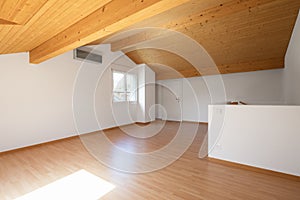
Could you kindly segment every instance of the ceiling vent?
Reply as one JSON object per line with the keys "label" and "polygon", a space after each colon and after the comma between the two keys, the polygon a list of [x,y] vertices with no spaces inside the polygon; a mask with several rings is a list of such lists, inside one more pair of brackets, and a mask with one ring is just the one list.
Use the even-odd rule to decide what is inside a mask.
{"label": "ceiling vent", "polygon": [[90,62],[103,64],[102,63],[102,57],[101,53],[91,50],[93,49],[82,47],[81,47],[74,50],[74,59],[79,60],[86,62]]}

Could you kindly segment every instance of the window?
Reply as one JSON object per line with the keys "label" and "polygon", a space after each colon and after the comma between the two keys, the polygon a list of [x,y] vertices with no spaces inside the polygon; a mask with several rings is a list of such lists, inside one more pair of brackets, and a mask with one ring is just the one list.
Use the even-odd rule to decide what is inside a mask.
{"label": "window", "polygon": [[124,102],[126,101],[131,102],[136,102],[137,100],[137,76],[134,74],[113,70],[112,72],[113,76],[113,102]]}

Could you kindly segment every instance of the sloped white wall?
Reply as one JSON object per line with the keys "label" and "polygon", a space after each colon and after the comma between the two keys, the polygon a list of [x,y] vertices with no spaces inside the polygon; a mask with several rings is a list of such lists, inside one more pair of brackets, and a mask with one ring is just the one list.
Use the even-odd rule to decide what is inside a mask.
{"label": "sloped white wall", "polygon": [[299,88],[300,82],[300,15],[299,13],[297,21],[295,25],[291,39],[288,48],[285,59],[285,71],[284,69],[285,77],[285,83],[284,87],[286,99],[286,104],[295,105],[300,105],[300,92]]}

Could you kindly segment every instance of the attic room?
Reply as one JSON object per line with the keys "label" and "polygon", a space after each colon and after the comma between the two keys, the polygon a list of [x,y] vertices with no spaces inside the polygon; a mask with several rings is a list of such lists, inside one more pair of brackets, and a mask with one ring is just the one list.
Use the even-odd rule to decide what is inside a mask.
{"label": "attic room", "polygon": [[300,0],[79,0],[75,1],[41,0],[0,0],[0,86],[1,90],[0,141],[0,200],[71,199],[95,200],[100,199],[166,199],[182,200],[189,199],[299,199],[300,195],[300,131],[300,93],[298,87],[300,83]]}

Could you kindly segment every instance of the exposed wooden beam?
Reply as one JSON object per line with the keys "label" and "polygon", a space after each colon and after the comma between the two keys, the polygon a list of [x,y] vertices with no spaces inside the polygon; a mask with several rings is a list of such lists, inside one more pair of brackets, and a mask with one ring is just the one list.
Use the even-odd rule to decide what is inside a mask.
{"label": "exposed wooden beam", "polygon": [[41,45],[30,51],[30,63],[39,63],[63,53],[94,41],[100,38],[121,30],[129,26],[153,16],[166,11],[189,1],[190,0],[118,0],[114,0],[109,3],[100,9],[99,9],[87,17],[76,23]]}
{"label": "exposed wooden beam", "polygon": [[[112,51],[119,51],[133,47],[137,45],[146,41],[150,41],[150,40],[165,36],[166,36],[166,34],[170,32],[169,30],[160,28],[151,28],[145,27],[147,28],[141,28],[141,30],[137,29],[139,31],[135,31],[133,28],[133,32],[123,37],[122,35],[121,35],[120,39],[114,39],[112,36],[110,39],[110,35],[106,37],[99,39],[96,40],[86,45],[96,45],[108,43],[112,45],[111,46]],[[124,31],[125,35],[127,31]]]}
{"label": "exposed wooden beam", "polygon": [[117,41],[112,42],[111,45],[111,50],[114,51],[118,51],[130,48],[135,46],[146,41],[148,42],[152,40],[153,39],[157,39],[157,38],[166,36],[170,31],[165,29],[147,29],[147,28],[141,32],[137,33],[133,35]]}

